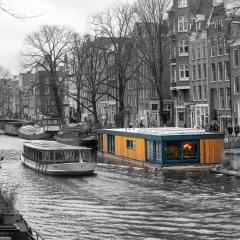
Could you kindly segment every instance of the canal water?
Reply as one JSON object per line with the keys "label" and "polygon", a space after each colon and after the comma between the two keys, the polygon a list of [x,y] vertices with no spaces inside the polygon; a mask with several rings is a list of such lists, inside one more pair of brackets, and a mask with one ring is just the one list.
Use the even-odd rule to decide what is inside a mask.
{"label": "canal water", "polygon": [[22,166],[19,159],[21,142],[13,142],[18,140],[0,136],[1,149],[0,154],[4,158],[0,172],[0,181],[5,187],[18,186],[18,198],[17,207],[31,226],[42,234],[46,240],[73,240],[116,239],[123,240],[132,239],[136,240],[175,239],[183,240],[188,239],[240,239],[240,179],[213,174],[203,170],[199,172],[183,171],[147,172],[142,169],[111,165],[99,165],[95,175],[90,177],[54,177],[42,175]]}

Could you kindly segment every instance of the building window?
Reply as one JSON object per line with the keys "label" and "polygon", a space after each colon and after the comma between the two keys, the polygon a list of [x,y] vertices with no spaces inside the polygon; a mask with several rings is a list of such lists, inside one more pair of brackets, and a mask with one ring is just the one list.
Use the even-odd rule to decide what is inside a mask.
{"label": "building window", "polygon": [[192,80],[195,81],[196,79],[196,65],[192,65]]}
{"label": "building window", "polygon": [[234,80],[234,94],[239,94],[240,90],[239,76],[236,76]]}
{"label": "building window", "polygon": [[45,86],[45,94],[49,94],[49,87],[47,86]]}
{"label": "building window", "polygon": [[176,46],[173,44],[172,43],[170,50],[170,59],[175,59],[176,57]]}
{"label": "building window", "polygon": [[208,99],[207,96],[207,85],[204,85],[203,97],[205,101],[206,100]]}
{"label": "building window", "polygon": [[229,50],[228,48],[227,41],[225,38],[223,41],[224,54],[228,54]]}
{"label": "building window", "polygon": [[180,56],[184,55],[184,56],[188,55],[188,41],[186,40],[180,40],[179,43],[179,54]]}
{"label": "building window", "polygon": [[220,109],[224,109],[225,105],[224,89],[225,88],[220,88],[219,91],[219,107]]}
{"label": "building window", "polygon": [[237,67],[239,65],[238,56],[238,51],[239,50],[235,49],[233,51],[233,67]]}
{"label": "building window", "polygon": [[172,65],[170,66],[171,70],[171,82],[176,82],[176,65]]}
{"label": "building window", "polygon": [[179,16],[178,19],[178,32],[184,32],[188,31],[188,23],[187,16]]}
{"label": "building window", "polygon": [[212,41],[211,44],[211,57],[214,57],[216,54],[216,45],[215,41]]}
{"label": "building window", "polygon": [[198,21],[197,23],[196,21],[196,30],[198,31],[202,29],[202,21]]}
{"label": "building window", "polygon": [[216,67],[215,63],[212,63],[211,70],[212,68],[212,81],[217,81]]}
{"label": "building window", "polygon": [[200,59],[201,57],[201,47],[199,42],[197,45],[197,59]]}
{"label": "building window", "polygon": [[207,67],[206,63],[203,63],[203,79],[207,79]]}
{"label": "building window", "polygon": [[197,97],[196,86],[193,86],[193,100],[196,100]]}
{"label": "building window", "polygon": [[179,72],[180,80],[189,80],[189,65],[180,65],[179,68]]}
{"label": "building window", "polygon": [[127,148],[129,149],[136,150],[136,141],[128,140],[127,141]]}
{"label": "building window", "polygon": [[192,60],[195,60],[195,56],[196,58],[195,53],[195,47],[196,46],[192,45]]}
{"label": "building window", "polygon": [[152,91],[151,92],[152,98],[157,98],[158,96],[157,90],[155,84],[152,84],[152,88],[151,89]]}
{"label": "building window", "polygon": [[223,66],[222,62],[219,62],[218,65],[218,80],[221,80],[219,81],[223,80]]}
{"label": "building window", "polygon": [[229,63],[227,60],[224,64],[225,74],[225,80],[229,80]]}
{"label": "building window", "polygon": [[201,75],[201,64],[198,64],[198,80],[201,80],[202,76]]}
{"label": "building window", "polygon": [[227,90],[226,95],[226,107],[227,109],[231,109],[231,89],[229,88],[225,89]]}
{"label": "building window", "polygon": [[158,104],[152,104],[151,106],[151,110],[156,111],[158,110]]}
{"label": "building window", "polygon": [[218,54],[219,56],[223,55],[223,41],[222,40],[218,40]]}
{"label": "building window", "polygon": [[183,8],[187,7],[187,0],[178,0],[178,8]]}
{"label": "building window", "polygon": [[206,53],[207,47],[206,46],[206,42],[203,42],[202,45],[202,57],[205,58],[206,58]]}
{"label": "building window", "polygon": [[198,87],[198,100],[201,100],[202,98],[202,88],[200,84]]}

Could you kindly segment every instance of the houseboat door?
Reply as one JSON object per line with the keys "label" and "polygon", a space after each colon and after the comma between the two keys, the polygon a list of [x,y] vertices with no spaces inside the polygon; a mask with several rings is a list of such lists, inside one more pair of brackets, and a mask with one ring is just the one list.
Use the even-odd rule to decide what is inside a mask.
{"label": "houseboat door", "polygon": [[113,135],[108,135],[108,153],[110,153],[114,154],[115,152],[115,136]]}
{"label": "houseboat door", "polygon": [[157,163],[161,164],[162,162],[162,146],[161,142],[157,141],[150,140],[146,140],[146,161],[149,162],[153,163]]}

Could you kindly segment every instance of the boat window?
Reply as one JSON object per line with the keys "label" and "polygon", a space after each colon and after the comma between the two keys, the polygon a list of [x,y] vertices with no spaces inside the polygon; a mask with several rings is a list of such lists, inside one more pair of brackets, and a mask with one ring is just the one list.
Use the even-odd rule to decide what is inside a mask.
{"label": "boat window", "polygon": [[45,161],[49,161],[49,157],[50,153],[46,151],[44,151],[43,154],[43,159],[41,160]]}
{"label": "boat window", "polygon": [[64,151],[58,151],[60,152],[55,152],[55,160],[58,161],[64,161],[65,155],[64,156]]}
{"label": "boat window", "polygon": [[89,150],[85,151],[87,150],[83,151],[82,152],[82,160],[86,162],[87,161],[91,161],[91,152]]}
{"label": "boat window", "polygon": [[54,152],[52,150],[50,153],[50,160],[54,160],[55,159],[54,156]]}

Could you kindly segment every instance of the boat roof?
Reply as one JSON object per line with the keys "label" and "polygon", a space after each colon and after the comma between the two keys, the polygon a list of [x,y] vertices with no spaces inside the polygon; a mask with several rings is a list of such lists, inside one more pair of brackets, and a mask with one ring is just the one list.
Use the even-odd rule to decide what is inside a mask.
{"label": "boat roof", "polygon": [[88,148],[83,146],[73,146],[60,143],[59,143],[55,141],[36,140],[32,141],[24,142],[24,146],[40,150],[89,150],[92,148]]}
{"label": "boat roof", "polygon": [[98,133],[109,134],[117,135],[122,136],[127,136],[144,138],[165,139],[165,140],[169,138],[173,139],[175,137],[179,136],[184,138],[185,137],[189,137],[194,136],[200,138],[224,138],[222,133],[216,132],[207,132],[203,129],[186,128],[174,127],[162,127],[160,128],[129,128],[107,129],[101,129],[97,130]]}

